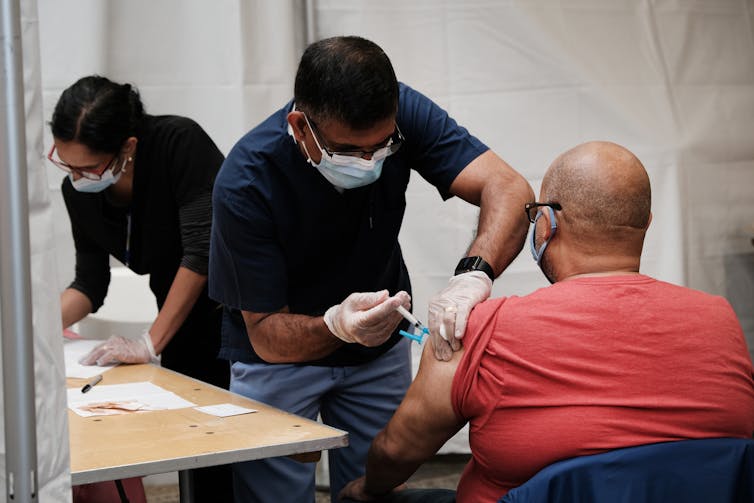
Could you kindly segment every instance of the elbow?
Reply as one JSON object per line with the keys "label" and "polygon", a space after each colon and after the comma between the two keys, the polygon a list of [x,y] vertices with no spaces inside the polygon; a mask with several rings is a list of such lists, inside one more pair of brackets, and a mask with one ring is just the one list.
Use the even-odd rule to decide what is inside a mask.
{"label": "elbow", "polygon": [[273,364],[280,363],[288,363],[283,356],[274,351],[265,343],[264,338],[247,327],[247,335],[253,350],[260,359],[267,363]]}
{"label": "elbow", "polygon": [[510,180],[505,182],[511,195],[521,202],[522,209],[523,211],[523,204],[536,200],[536,197],[531,186],[524,176],[519,173],[514,171]]}
{"label": "elbow", "polygon": [[531,186],[528,182],[523,176],[519,174],[520,180],[522,187],[521,191],[525,194],[525,202],[528,202],[536,200],[536,196]]}

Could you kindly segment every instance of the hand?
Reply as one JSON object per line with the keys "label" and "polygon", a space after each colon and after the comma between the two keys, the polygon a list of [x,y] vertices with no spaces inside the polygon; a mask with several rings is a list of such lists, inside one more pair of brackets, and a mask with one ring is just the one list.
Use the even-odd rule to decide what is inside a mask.
{"label": "hand", "polygon": [[429,329],[433,337],[433,343],[435,350],[435,357],[439,360],[448,361],[452,355],[452,351],[456,351],[461,348],[460,339],[463,337],[470,312],[475,305],[487,299],[491,293],[492,281],[483,271],[470,271],[450,278],[448,286],[431,299],[429,305]]}
{"label": "hand", "polygon": [[64,338],[73,340],[84,339],[79,334],[67,328],[63,330],[63,336]]}
{"label": "hand", "polygon": [[398,292],[395,296],[389,297],[387,289],[378,292],[354,293],[348,296],[343,302],[328,309],[324,316],[324,320],[327,326],[335,336],[348,343],[357,343],[369,347],[378,346],[387,340],[402,320],[402,316],[395,309],[400,305],[410,309],[410,296],[404,291]]}
{"label": "hand", "polygon": [[339,501],[346,498],[357,501],[374,501],[375,498],[366,493],[364,489],[365,481],[365,477],[363,476],[350,482],[341,490],[338,496]]}
{"label": "hand", "polygon": [[97,346],[88,354],[78,362],[83,365],[95,365],[104,366],[119,363],[145,363],[158,360],[148,331],[137,339],[126,338],[121,336],[111,336],[108,340]]}
{"label": "hand", "polygon": [[[356,501],[376,501],[379,497],[371,495],[365,491],[365,476],[363,476],[350,482],[341,490],[338,496],[339,501],[346,498]],[[393,492],[397,492],[406,489],[407,485],[404,483],[393,489]]]}

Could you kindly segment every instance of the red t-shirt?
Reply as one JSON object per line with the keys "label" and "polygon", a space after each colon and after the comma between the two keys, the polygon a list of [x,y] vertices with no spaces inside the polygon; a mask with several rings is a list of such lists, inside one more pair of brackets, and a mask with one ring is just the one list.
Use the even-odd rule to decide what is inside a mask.
{"label": "red t-shirt", "polygon": [[453,380],[452,399],[456,414],[469,420],[472,457],[459,483],[457,502],[495,502],[511,488],[523,483],[542,468],[558,460],[629,446],[682,439],[712,437],[751,437],[754,430],[754,385],[751,362],[738,320],[726,299],[637,275],[586,277],[559,283],[526,296],[489,300],[473,309],[463,342],[466,349]]}

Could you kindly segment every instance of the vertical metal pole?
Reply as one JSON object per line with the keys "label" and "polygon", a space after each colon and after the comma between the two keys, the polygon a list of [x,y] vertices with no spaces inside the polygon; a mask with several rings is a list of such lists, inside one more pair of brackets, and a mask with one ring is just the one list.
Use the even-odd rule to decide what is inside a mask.
{"label": "vertical metal pole", "polygon": [[315,7],[315,0],[305,0],[304,12],[305,34],[305,47],[317,41]]}
{"label": "vertical metal pole", "polygon": [[38,502],[35,397],[33,355],[33,341],[30,269],[30,255],[24,97],[20,16],[20,0],[0,0],[0,41],[2,45],[2,74],[0,110],[0,254],[0,304],[2,316],[2,348],[5,434],[6,502]]}

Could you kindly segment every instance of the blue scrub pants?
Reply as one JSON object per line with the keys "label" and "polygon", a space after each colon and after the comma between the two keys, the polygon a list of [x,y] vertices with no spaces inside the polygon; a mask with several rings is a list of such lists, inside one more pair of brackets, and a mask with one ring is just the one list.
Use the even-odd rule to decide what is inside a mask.
{"label": "blue scrub pants", "polygon": [[[349,432],[349,446],[332,450],[328,452],[331,495],[331,501],[336,502],[339,491],[350,481],[364,474],[366,458],[372,439],[387,423],[400,403],[411,381],[410,341],[402,340],[382,356],[371,362],[359,366],[327,367],[287,364],[274,364],[234,362],[231,368],[231,391],[315,421],[320,413],[324,424]],[[298,462],[284,457],[233,464],[234,495],[236,503],[277,503],[290,502],[303,503],[315,501],[315,464]]]}

